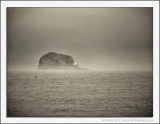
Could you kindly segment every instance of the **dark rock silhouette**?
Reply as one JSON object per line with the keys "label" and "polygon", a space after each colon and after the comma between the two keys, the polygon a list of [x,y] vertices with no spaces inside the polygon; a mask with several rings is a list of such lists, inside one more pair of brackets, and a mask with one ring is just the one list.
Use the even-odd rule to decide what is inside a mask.
{"label": "dark rock silhouette", "polygon": [[78,66],[74,61],[72,57],[68,55],[60,54],[54,52],[50,52],[46,54],[41,57],[39,61],[38,70],[81,70],[80,66],[79,68]]}

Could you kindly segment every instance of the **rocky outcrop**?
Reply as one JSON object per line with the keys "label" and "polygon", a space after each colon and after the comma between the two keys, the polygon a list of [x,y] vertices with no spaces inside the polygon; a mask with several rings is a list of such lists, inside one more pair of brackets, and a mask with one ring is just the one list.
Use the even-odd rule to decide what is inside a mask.
{"label": "rocky outcrop", "polygon": [[78,67],[78,66],[74,61],[72,57],[68,55],[60,54],[54,52],[50,52],[46,54],[41,57],[39,61],[38,70],[80,70],[82,69]]}

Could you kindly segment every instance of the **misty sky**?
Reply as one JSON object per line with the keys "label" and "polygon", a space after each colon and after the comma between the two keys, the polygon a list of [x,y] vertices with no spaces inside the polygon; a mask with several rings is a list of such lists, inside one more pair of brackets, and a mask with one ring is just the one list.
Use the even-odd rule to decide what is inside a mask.
{"label": "misty sky", "polygon": [[81,67],[85,68],[102,70],[152,70],[153,30],[153,17],[153,12],[152,8],[7,8],[7,35],[8,69],[37,69],[39,58],[43,55],[49,52],[55,52],[70,55],[74,58],[75,62]]}

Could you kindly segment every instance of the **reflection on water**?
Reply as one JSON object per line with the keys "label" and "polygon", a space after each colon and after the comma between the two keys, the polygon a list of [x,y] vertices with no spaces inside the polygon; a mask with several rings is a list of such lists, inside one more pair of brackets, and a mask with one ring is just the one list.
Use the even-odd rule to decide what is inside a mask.
{"label": "reflection on water", "polygon": [[118,72],[96,71],[8,71],[7,88],[7,116],[10,117],[134,117],[151,117],[153,112],[152,102],[153,94],[153,81],[152,72]]}

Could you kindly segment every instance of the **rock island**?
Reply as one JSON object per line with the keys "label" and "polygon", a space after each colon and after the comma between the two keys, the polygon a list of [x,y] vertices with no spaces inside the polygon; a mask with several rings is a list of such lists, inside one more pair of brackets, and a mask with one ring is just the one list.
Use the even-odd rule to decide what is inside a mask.
{"label": "rock island", "polygon": [[38,66],[38,70],[85,70],[81,68],[76,64],[78,63],[75,63],[72,57],[68,55],[61,54],[53,52],[50,52],[46,54],[41,57],[40,58]]}

